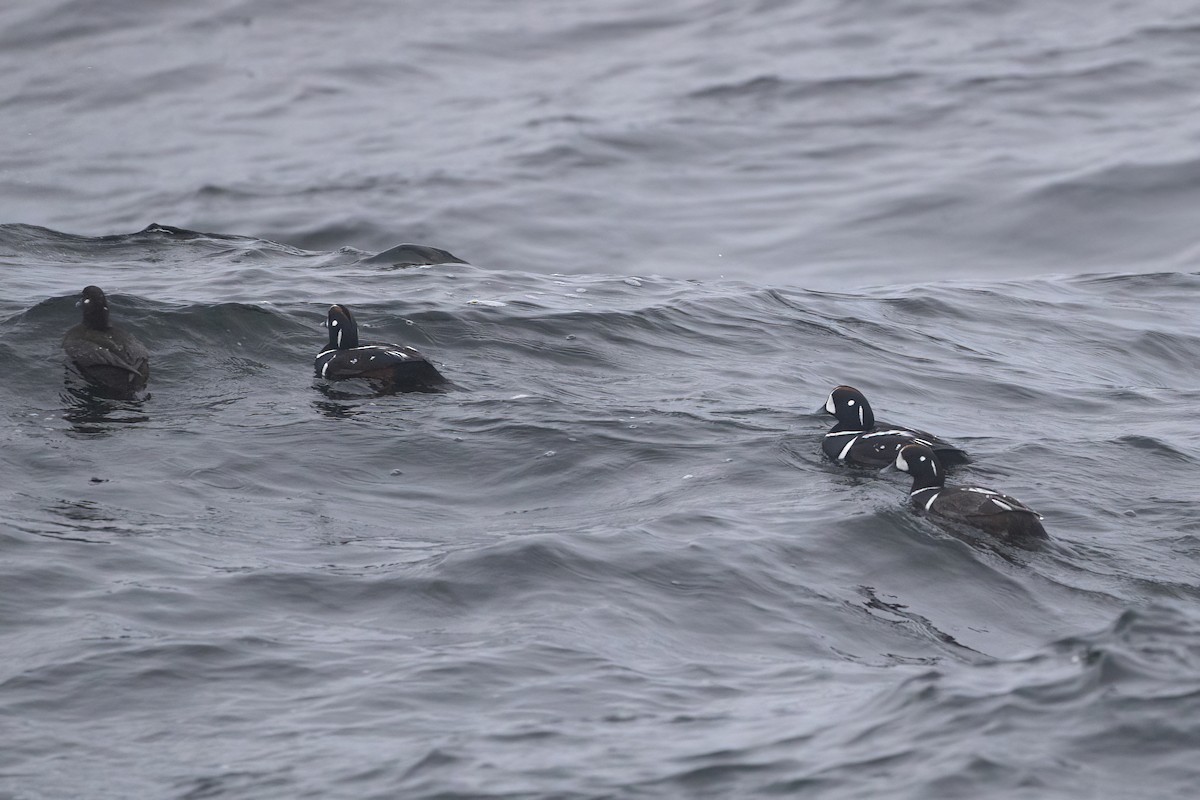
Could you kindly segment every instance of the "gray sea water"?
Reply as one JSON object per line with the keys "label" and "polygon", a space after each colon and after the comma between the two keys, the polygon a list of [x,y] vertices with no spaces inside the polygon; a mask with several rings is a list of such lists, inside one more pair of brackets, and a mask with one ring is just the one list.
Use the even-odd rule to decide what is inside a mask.
{"label": "gray sea water", "polygon": [[[1197,207],[1200,197],[1200,3],[754,2],[573,3],[41,2],[0,7],[0,798],[14,798],[1191,798],[1200,784],[1200,465]],[[1043,512],[1051,543],[1032,551],[943,530],[906,509],[903,475],[848,472],[819,455],[830,418],[813,412],[839,382],[861,387],[882,417],[935,431],[973,454],[954,479],[1002,488]],[[368,338],[415,345],[458,387],[447,394],[385,395],[312,376],[326,308],[352,305]],[[59,343],[89,282],[108,290],[114,318],[152,350],[149,397],[119,402],[84,393],[67,375]],[[445,249],[467,263],[433,263],[405,241]]]}

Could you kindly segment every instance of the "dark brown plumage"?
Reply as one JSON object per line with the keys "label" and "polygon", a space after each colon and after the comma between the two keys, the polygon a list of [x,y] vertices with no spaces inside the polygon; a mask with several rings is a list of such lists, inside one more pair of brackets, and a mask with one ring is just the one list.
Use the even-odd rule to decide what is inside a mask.
{"label": "dark brown plumage", "polygon": [[118,397],[128,398],[145,388],[149,375],[149,352],[133,335],[110,325],[107,300],[103,291],[95,286],[88,286],[83,291],[79,305],[82,309],[82,322],[69,330],[64,337],[62,345],[71,363],[88,382]]}
{"label": "dark brown plumage", "polygon": [[935,517],[972,526],[1013,544],[1026,545],[1048,538],[1038,513],[1013,497],[982,487],[945,485],[945,472],[933,450],[924,444],[910,444],[901,448],[895,462],[897,468],[913,477],[910,499],[914,507]]}

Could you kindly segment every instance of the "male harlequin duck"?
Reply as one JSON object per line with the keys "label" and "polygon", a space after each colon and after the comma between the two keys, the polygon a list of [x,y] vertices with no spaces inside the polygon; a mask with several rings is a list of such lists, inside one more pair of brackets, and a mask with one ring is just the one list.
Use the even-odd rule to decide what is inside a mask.
{"label": "male harlequin duck", "polygon": [[836,417],[838,423],[824,437],[822,445],[823,452],[834,461],[852,466],[878,469],[892,464],[901,447],[910,443],[924,443],[936,451],[944,464],[954,465],[965,463],[969,460],[963,451],[926,432],[876,422],[869,404],[863,394],[853,387],[842,385],[832,391],[824,407],[826,412]]}
{"label": "male harlequin duck", "polygon": [[316,356],[315,369],[318,376],[333,380],[361,378],[384,383],[385,388],[396,391],[427,391],[447,386],[449,382],[413,347],[389,344],[360,344],[356,322],[349,308],[340,304],[330,306],[326,323],[329,330],[329,344]]}
{"label": "male harlequin duck", "polygon": [[149,375],[149,355],[147,349],[132,335],[110,324],[108,304],[104,292],[96,286],[86,286],[78,304],[82,309],[82,322],[69,330],[64,337],[62,345],[70,361],[85,379],[91,383],[117,396],[128,399],[146,386]]}
{"label": "male harlequin duck", "polygon": [[902,447],[895,460],[896,468],[911,475],[913,479],[910,499],[913,506],[934,516],[969,525],[1002,538],[1012,543],[1025,543],[1047,538],[1040,515],[1016,499],[987,488],[968,486],[945,486],[945,474],[933,450],[924,444],[910,444]]}

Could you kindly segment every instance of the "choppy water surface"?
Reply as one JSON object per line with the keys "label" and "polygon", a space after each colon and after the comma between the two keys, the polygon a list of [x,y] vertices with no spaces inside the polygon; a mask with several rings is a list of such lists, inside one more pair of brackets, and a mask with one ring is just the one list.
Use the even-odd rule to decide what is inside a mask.
{"label": "choppy water surface", "polygon": [[1083,9],[1060,0],[995,3],[960,0],[751,2],[603,0],[587,3],[469,0],[399,4],[386,0],[231,0],[186,4],[139,0],[39,0],[0,8],[0,219],[95,235],[139,230],[153,220],[194,229],[246,234],[328,251],[347,245],[378,251],[404,240],[437,243],[476,265],[550,272],[651,272],[690,276],[769,274],[781,282],[835,288],[957,273],[1015,276],[1196,263],[1195,208],[1200,202],[1200,124],[1194,88],[1200,81],[1200,5],[1190,0],[1100,0]]}
{"label": "choppy water surface", "polygon": [[[362,254],[305,252],[251,240],[184,238],[162,230],[101,242],[11,227],[3,229],[9,295],[2,306],[4,535],[4,784],[23,797],[70,795],[106,776],[95,796],[722,796],[820,791],[831,796],[1005,794],[1138,796],[1151,769],[1155,796],[1191,791],[1198,739],[1197,428],[1191,421],[1200,386],[1186,368],[1200,357],[1196,275],[1166,274],[927,286],[842,294],[628,276],[547,276],[454,264],[397,268]],[[820,461],[818,437],[829,419],[810,413],[839,380],[856,382],[892,416],[954,436],[977,457],[964,476],[1005,488],[1044,512],[1054,545],[1032,553],[954,538],[907,512],[901,476],[862,477]],[[423,347],[461,387],[450,394],[373,397],[362,386],[337,393],[310,375],[326,302],[286,300],[301,281],[355,306],[370,336]],[[94,280],[112,288],[115,316],[154,347],[152,397],[140,402],[85,400],[68,391],[57,339],[76,319],[75,287]]]}
{"label": "choppy water surface", "polygon": [[[233,0],[199,5],[55,1],[0,8],[0,666],[0,798],[181,798],[1188,797],[1200,783],[1200,452],[1196,235],[1200,7],[1180,2],[1064,4],[777,2],[328,4]],[[813,413],[838,382],[863,388],[881,417],[937,431],[975,457],[956,477],[1006,490],[1043,512],[1052,543],[1032,552],[947,533],[907,511],[903,475],[846,472],[818,456],[829,417]],[[367,338],[415,345],[458,387],[444,394],[375,396],[366,385],[328,385],[311,375],[328,304],[352,305]],[[115,319],[151,348],[150,396],[129,402],[100,399],[70,381],[58,345],[89,282],[107,290]]]}

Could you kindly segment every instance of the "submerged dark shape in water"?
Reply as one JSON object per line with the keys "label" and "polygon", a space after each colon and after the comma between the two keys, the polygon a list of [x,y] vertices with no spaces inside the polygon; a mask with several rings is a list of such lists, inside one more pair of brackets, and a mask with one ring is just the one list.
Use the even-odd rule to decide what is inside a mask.
{"label": "submerged dark shape in water", "polygon": [[386,264],[394,266],[407,266],[445,264],[453,263],[462,264],[468,263],[445,250],[426,245],[402,243],[363,260],[367,264]]}
{"label": "submerged dark shape in water", "polygon": [[69,330],[63,340],[62,345],[71,363],[87,381],[117,398],[129,399],[145,387],[149,376],[149,355],[147,350],[133,335],[111,325],[106,295],[98,286],[88,286],[83,290],[80,304],[82,308],[82,322]]}
{"label": "submerged dark shape in water", "polygon": [[1017,499],[988,488],[972,486],[945,486],[945,472],[933,450],[925,444],[910,444],[903,446],[896,458],[895,467],[913,476],[910,498],[912,505],[936,518],[965,524],[994,535],[1011,544],[1028,547],[1048,538],[1041,522],[1041,515]]}
{"label": "submerged dark shape in water", "polygon": [[822,449],[830,459],[847,465],[879,469],[892,464],[901,447],[913,443],[925,444],[937,453],[942,463],[951,466],[965,463],[969,460],[965,452],[929,433],[915,429],[876,422],[870,404],[862,393],[854,387],[840,385],[831,392],[823,410],[834,416],[838,423],[823,438]]}
{"label": "submerged dark shape in water", "polygon": [[100,237],[101,241],[110,240],[120,240],[134,238],[141,238],[157,234],[165,234],[173,238],[181,240],[202,239],[239,240],[248,238],[231,234],[223,234],[195,231],[174,226],[156,223],[152,223],[145,228],[132,234],[120,234]]}
{"label": "submerged dark shape in water", "polygon": [[[152,223],[141,230],[126,234],[113,234],[89,239],[85,237],[68,237],[85,242],[91,241],[114,245],[123,245],[165,240],[184,242],[202,240],[259,245],[278,250],[291,250],[291,246],[283,243],[239,235],[197,231],[159,223]],[[412,243],[402,243],[363,259],[361,263],[388,265],[398,267],[444,264],[465,264],[469,263],[446,250],[428,245]],[[55,231],[46,231],[57,236],[68,236]]]}
{"label": "submerged dark shape in water", "polygon": [[329,330],[329,343],[318,354],[315,361],[316,374],[329,380],[366,379],[387,391],[435,391],[449,387],[449,383],[425,357],[412,347],[392,344],[359,344],[357,324],[350,309],[346,305],[336,304],[329,308],[326,324]]}

